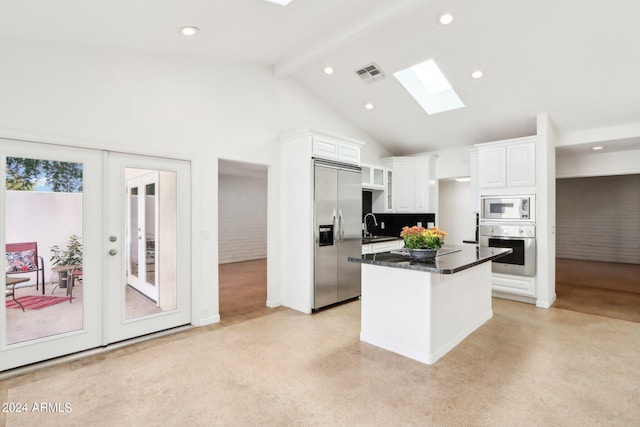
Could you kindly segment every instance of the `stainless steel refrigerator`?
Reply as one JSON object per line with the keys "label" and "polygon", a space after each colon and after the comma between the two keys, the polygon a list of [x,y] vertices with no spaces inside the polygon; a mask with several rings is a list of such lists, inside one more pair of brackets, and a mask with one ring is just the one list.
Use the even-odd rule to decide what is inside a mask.
{"label": "stainless steel refrigerator", "polygon": [[362,236],[361,232],[362,208],[361,169],[356,166],[315,159],[314,164],[314,225],[315,235],[314,268],[314,295],[313,306],[314,310],[339,302],[358,297],[361,293],[361,281],[360,264],[349,262],[347,257],[361,257],[362,245]]}

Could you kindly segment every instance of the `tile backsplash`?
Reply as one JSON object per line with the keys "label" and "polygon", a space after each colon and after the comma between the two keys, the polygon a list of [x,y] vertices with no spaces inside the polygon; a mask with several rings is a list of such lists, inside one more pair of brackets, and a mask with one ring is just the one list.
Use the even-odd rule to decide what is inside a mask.
{"label": "tile backsplash", "polygon": [[424,227],[433,226],[435,223],[435,214],[431,213],[399,214],[385,213],[374,213],[378,223],[378,226],[374,226],[373,218],[367,218],[368,231],[375,235],[394,236],[398,236],[404,226],[420,225]]}

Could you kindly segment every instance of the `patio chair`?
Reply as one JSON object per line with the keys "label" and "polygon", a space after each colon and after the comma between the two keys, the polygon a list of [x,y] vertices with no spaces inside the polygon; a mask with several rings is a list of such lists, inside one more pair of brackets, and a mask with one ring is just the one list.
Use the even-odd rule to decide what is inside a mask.
{"label": "patio chair", "polygon": [[8,275],[36,272],[36,290],[39,289],[40,284],[42,284],[42,294],[45,295],[44,265],[44,261],[42,257],[38,255],[37,246],[37,242],[26,242],[22,243],[7,243],[5,256],[7,268],[6,273]]}

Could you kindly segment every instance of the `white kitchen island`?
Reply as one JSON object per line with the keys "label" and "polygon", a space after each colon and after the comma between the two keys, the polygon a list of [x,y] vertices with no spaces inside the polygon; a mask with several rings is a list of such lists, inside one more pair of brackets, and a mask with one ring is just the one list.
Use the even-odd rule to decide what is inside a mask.
{"label": "white kitchen island", "polygon": [[462,341],[474,331],[492,317],[491,290],[491,260],[511,253],[512,249],[448,246],[438,252],[443,253],[430,262],[413,262],[404,254],[390,252],[364,255],[360,258],[349,258],[350,262],[362,262],[361,321],[360,340],[427,364],[433,364]]}

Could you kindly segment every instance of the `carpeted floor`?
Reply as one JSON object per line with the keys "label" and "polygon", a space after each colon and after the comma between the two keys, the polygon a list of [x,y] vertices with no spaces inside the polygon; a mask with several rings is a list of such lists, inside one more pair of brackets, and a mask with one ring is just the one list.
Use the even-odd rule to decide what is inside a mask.
{"label": "carpeted floor", "polygon": [[640,324],[553,308],[547,310],[516,302],[494,299],[494,317],[431,367],[359,341],[360,303],[356,301],[312,315],[285,310],[225,327],[214,325],[143,343],[99,356],[0,382],[0,396],[6,391],[6,402],[49,402],[70,405],[70,413],[6,413],[7,426],[56,426],[60,425],[215,426],[361,425],[366,426],[415,425],[533,426],[636,425],[640,415]]}

